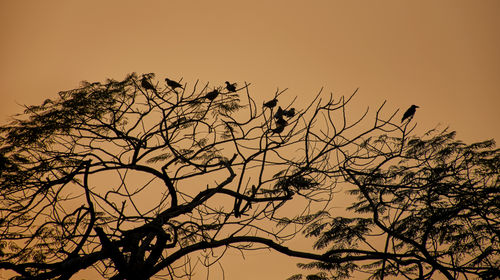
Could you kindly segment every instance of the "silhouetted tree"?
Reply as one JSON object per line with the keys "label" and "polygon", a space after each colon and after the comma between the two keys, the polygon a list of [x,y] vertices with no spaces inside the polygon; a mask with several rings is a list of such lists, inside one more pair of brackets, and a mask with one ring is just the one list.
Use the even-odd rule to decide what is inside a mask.
{"label": "silhouetted tree", "polygon": [[[452,140],[453,134],[445,133],[419,138],[408,134],[414,128],[393,123],[396,112],[383,117],[381,105],[370,123],[363,122],[368,112],[351,120],[345,112],[352,97],[321,100],[321,91],[309,105],[275,119],[273,110],[284,91],[278,91],[268,98],[277,103],[264,109],[251,97],[248,83],[235,91],[219,92],[212,100],[208,85],[187,84],[177,93],[155,82],[153,73],[139,77],[133,73],[121,81],[109,80],[104,83],[82,83],[80,88],[59,93],[58,99],[44,101],[43,105],[26,107],[25,113],[0,129],[0,268],[14,271],[21,279],[68,279],[78,271],[93,268],[109,279],[181,278],[192,274],[190,263],[213,264],[227,249],[246,250],[270,248],[289,256],[314,261],[301,267],[322,270],[308,277],[348,276],[357,269],[380,278],[391,274],[423,279],[438,271],[445,276],[474,275],[492,276],[498,266],[498,152],[492,149],[492,141],[468,146]],[[330,209],[341,188],[352,188],[355,216]],[[302,232],[316,240],[315,248],[325,252],[302,251],[287,247],[286,242]],[[382,248],[377,247],[376,240],[384,239]]]}
{"label": "silhouetted tree", "polygon": [[[455,139],[455,132],[432,130],[423,137],[407,136],[403,129],[400,137],[390,137],[385,134],[367,139],[360,143],[360,149],[349,155],[349,161],[336,169],[350,186],[349,193],[354,196],[352,205],[347,209],[353,212],[349,215],[326,211],[315,213],[314,218],[303,216],[290,221],[314,220],[304,232],[307,236],[315,239],[314,248],[324,251],[324,258],[314,262],[299,265],[304,268],[320,270],[320,273],[311,274],[308,279],[337,279],[348,278],[355,271],[368,273],[370,279],[436,279],[438,274],[447,279],[497,279],[500,274],[500,253],[499,249],[500,229],[500,153],[492,140],[467,145]],[[289,279],[302,279],[302,275],[295,275]]]}

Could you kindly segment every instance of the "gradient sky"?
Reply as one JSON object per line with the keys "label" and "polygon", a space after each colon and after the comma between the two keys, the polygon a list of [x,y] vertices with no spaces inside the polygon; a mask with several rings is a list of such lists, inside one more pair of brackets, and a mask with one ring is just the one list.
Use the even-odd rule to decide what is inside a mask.
{"label": "gradient sky", "polygon": [[[252,93],[260,100],[267,99],[278,88],[289,88],[289,97],[299,96],[299,101],[306,101],[322,87],[335,95],[348,94],[360,88],[352,110],[355,115],[369,106],[374,109],[386,99],[388,112],[401,108],[404,112],[412,103],[421,106],[414,119],[418,124],[418,133],[439,125],[456,130],[459,138],[467,142],[499,138],[500,72],[500,1],[492,0],[346,1],[121,1],[114,0],[93,1],[11,1],[1,0],[0,5],[0,94],[0,123],[6,123],[9,116],[22,111],[21,104],[37,104],[48,98],[56,97],[57,92],[78,87],[80,81],[102,81],[106,78],[122,79],[129,72],[145,73],[154,72],[161,81],[164,76],[193,83],[197,79],[221,84],[226,80],[252,83]],[[225,267],[226,279],[284,279],[295,266],[295,260],[285,259],[283,263],[268,263],[265,270],[259,263],[263,257],[253,251],[245,263],[245,270],[238,267]]]}

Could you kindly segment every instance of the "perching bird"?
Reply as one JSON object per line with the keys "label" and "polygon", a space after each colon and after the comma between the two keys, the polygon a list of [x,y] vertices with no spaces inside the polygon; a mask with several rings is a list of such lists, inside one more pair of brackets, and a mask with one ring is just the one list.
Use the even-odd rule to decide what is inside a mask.
{"label": "perching bird", "polygon": [[401,121],[402,123],[405,119],[412,118],[413,118],[414,115],[416,111],[417,110],[415,109],[420,107],[416,105],[411,105],[409,109],[405,112]]}
{"label": "perching bird", "polygon": [[273,99],[263,104],[263,106],[270,108],[272,108],[276,106],[278,101],[276,98]]}
{"label": "perching bird", "polygon": [[285,127],[284,125],[277,125],[273,130],[272,128],[272,132],[275,133],[279,134],[283,132]]}
{"label": "perching bird", "polygon": [[226,81],[225,84],[226,84],[226,88],[228,91],[229,92],[236,92],[236,83],[231,84],[230,82]]}
{"label": "perching bird", "polygon": [[283,111],[283,115],[289,118],[291,118],[295,116],[295,108],[290,108],[292,109],[286,110]]}
{"label": "perching bird", "polygon": [[208,92],[205,96],[206,98],[212,101],[219,95],[219,91],[216,89],[212,90],[214,91]]}
{"label": "perching bird", "polygon": [[143,76],[141,80],[141,85],[144,89],[148,90],[148,89],[153,91],[156,92],[156,88],[150,83],[146,77],[147,76]]}
{"label": "perching bird", "polygon": [[287,121],[282,117],[278,118],[276,121],[276,125],[279,126],[283,126],[283,127],[288,125]]}
{"label": "perching bird", "polygon": [[165,80],[168,86],[172,88],[174,91],[176,88],[180,88],[183,89],[182,85],[179,83],[175,81],[171,80],[167,78],[165,78]]}
{"label": "perching bird", "polygon": [[279,119],[280,117],[281,119],[284,114],[284,111],[281,106],[279,106],[277,111],[274,116],[274,118]]}

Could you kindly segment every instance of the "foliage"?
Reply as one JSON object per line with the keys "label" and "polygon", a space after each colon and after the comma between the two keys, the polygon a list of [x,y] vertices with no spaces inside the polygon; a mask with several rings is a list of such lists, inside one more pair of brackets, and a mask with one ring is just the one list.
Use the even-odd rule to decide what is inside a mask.
{"label": "foliage", "polygon": [[[348,193],[356,196],[350,209],[357,218],[327,216],[309,225],[305,231],[306,235],[316,238],[315,249],[327,249],[327,253],[339,259],[338,263],[356,265],[356,269],[368,273],[371,279],[382,279],[386,276],[402,275],[408,279],[432,279],[437,271],[449,279],[469,279],[474,276],[483,279],[493,279],[500,274],[499,240],[500,236],[499,186],[500,154],[493,141],[486,141],[467,145],[455,139],[455,132],[441,131],[430,131],[425,137],[391,138],[384,135],[366,142],[362,153],[350,156],[352,165],[341,167],[345,180],[353,187]],[[339,268],[316,267],[321,270],[334,270],[338,272]],[[339,269],[347,275],[353,266]],[[359,259],[374,260],[360,264]]]}
{"label": "foliage", "polygon": [[[467,145],[453,139],[454,133],[443,131],[432,132],[423,137],[410,136],[413,127],[392,122],[397,112],[384,116],[382,104],[374,114],[374,121],[366,122],[368,111],[354,119],[346,111],[353,96],[322,99],[321,91],[308,106],[292,110],[293,102],[286,104],[284,92],[278,90],[266,100],[257,102],[250,94],[250,85],[246,83],[235,91],[197,82],[175,87],[155,81],[155,74],[139,76],[133,73],[122,81],[108,80],[103,83],[83,83],[79,88],[59,93],[59,98],[46,100],[42,105],[26,107],[25,113],[0,128],[0,268],[13,271],[22,279],[68,279],[80,270],[93,268],[106,278],[117,279],[181,278],[191,276],[197,264],[209,266],[221,259],[227,250],[250,250],[270,248],[286,255],[312,261],[298,267],[314,270],[306,279],[343,279],[361,271],[374,278],[403,275],[410,279],[430,278],[438,272],[450,279],[473,276],[491,278],[498,273],[498,184],[499,154],[490,141]],[[300,232],[314,241],[312,252],[289,249],[286,242],[299,236]],[[344,188],[349,188],[353,205],[340,212],[332,207]],[[267,100],[280,99],[275,108]],[[303,279],[299,273],[289,279]]]}

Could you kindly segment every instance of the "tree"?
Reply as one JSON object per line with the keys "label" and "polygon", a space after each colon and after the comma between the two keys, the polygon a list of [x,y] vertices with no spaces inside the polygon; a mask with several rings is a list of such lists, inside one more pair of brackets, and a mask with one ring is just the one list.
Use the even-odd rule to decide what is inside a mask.
{"label": "tree", "polygon": [[[307,226],[306,235],[315,238],[314,249],[326,249],[325,254],[334,260],[322,260],[300,265],[308,269],[315,268],[323,272],[312,274],[314,279],[336,279],[349,276],[352,271],[357,270],[370,274],[370,279],[383,279],[394,275],[402,279],[434,279],[438,273],[446,279],[497,279],[500,274],[499,240],[500,236],[500,200],[499,193],[500,155],[492,140],[467,145],[455,139],[455,132],[430,130],[424,137],[389,137],[384,134],[378,137],[366,139],[360,146],[359,152],[350,156],[350,161],[339,168],[345,181],[351,185],[350,194],[357,196],[350,208],[357,216],[349,217],[326,212],[317,214],[319,219]],[[297,275],[291,279],[301,279],[302,275]]]}
{"label": "tree", "polygon": [[[248,250],[270,248],[286,255],[314,261],[300,266],[316,270],[308,279],[348,276],[358,269],[367,272],[374,278],[395,275],[427,279],[437,271],[448,278],[469,275],[492,276],[498,269],[498,177],[499,157],[492,140],[468,146],[453,140],[453,133],[442,132],[421,138],[409,135],[413,129],[407,121],[403,126],[392,121],[398,112],[383,114],[383,103],[374,114],[374,121],[366,122],[368,110],[358,118],[351,119],[347,113],[348,105],[356,92],[347,97],[321,99],[321,91],[307,107],[292,109],[293,102],[280,105],[283,111],[294,113],[276,115],[276,108],[253,100],[248,83],[235,91],[216,85],[187,84],[175,91],[171,85],[155,82],[153,73],[140,76],[132,73],[122,81],[109,80],[103,83],[83,83],[79,88],[59,93],[59,98],[26,108],[25,113],[0,128],[0,268],[15,271],[21,279],[68,279],[80,270],[93,268],[111,279],[181,278],[190,276],[192,261],[211,266],[227,250]],[[332,210],[341,189],[352,187],[354,216]],[[302,233],[315,240],[315,248],[322,252],[293,250],[285,243]],[[268,100],[285,100],[283,91],[277,90]],[[213,89],[217,89],[217,96],[206,98]],[[385,242],[382,249],[377,247],[377,239]]]}

